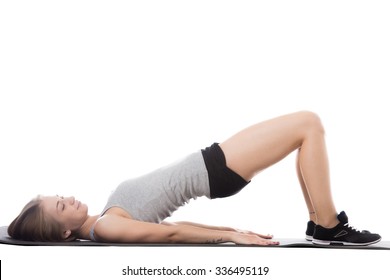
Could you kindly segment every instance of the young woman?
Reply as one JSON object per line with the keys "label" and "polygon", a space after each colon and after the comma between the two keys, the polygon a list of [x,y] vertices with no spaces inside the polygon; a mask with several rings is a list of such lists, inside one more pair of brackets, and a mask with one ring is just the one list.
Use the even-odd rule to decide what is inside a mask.
{"label": "young woman", "polygon": [[209,226],[187,222],[169,223],[163,221],[174,211],[192,198],[203,196],[213,199],[230,196],[240,191],[259,172],[279,161],[297,149],[297,169],[298,177],[308,210],[309,221],[307,225],[306,238],[316,244],[327,245],[334,243],[349,245],[369,245],[380,241],[380,235],[364,231],[358,231],[349,225],[345,212],[337,213],[332,199],[329,176],[327,152],[324,137],[324,129],[318,116],[311,112],[303,111],[280,117],[256,124],[239,132],[220,144],[215,143],[209,147],[191,154],[180,161],[140,177],[122,182],[112,194],[100,215],[90,216],[86,205],[72,197],[48,196],[39,196],[28,203],[17,218],[8,226],[8,232],[11,237],[18,239],[44,241],[67,241],[79,238],[102,242],[155,243],[210,243],[233,242],[237,244],[278,245],[277,241],[272,240],[272,236],[237,230],[226,227]]}

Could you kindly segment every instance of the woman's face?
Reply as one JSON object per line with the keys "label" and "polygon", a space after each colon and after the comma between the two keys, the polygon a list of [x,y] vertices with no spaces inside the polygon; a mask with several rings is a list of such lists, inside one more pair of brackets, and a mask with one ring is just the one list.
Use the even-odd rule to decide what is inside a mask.
{"label": "woman's face", "polygon": [[64,227],[64,230],[69,230],[74,231],[79,229],[83,224],[86,220],[88,216],[88,209],[87,205],[80,202],[73,197],[51,196],[40,196],[41,201],[41,205],[44,212],[50,216]]}

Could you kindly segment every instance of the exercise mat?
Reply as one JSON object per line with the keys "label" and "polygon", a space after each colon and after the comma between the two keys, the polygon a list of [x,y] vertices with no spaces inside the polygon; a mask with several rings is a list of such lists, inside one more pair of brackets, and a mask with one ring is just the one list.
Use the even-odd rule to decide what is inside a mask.
{"label": "exercise mat", "polygon": [[250,247],[273,248],[317,248],[340,249],[365,249],[386,250],[390,250],[390,241],[384,241],[368,246],[352,246],[334,245],[326,246],[316,245],[304,239],[290,238],[275,238],[275,240],[279,241],[281,245],[271,246],[243,245],[238,245],[231,243],[209,244],[174,244],[152,243],[110,243],[96,242],[88,240],[79,240],[68,242],[48,242],[28,241],[24,241],[13,239],[7,234],[7,226],[2,226],[0,229],[0,243],[2,244],[26,246],[117,246],[160,247],[164,247],[168,246],[172,247],[176,246],[199,247]]}

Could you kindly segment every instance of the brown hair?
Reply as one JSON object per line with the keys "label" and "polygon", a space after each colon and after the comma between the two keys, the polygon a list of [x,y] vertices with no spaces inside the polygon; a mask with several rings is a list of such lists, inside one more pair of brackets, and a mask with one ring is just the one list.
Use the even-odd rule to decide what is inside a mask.
{"label": "brown hair", "polygon": [[41,206],[41,200],[39,196],[29,201],[18,216],[11,223],[8,228],[8,232],[9,236],[15,239],[30,241],[65,241],[62,235],[61,225],[46,215],[45,215],[43,210]]}

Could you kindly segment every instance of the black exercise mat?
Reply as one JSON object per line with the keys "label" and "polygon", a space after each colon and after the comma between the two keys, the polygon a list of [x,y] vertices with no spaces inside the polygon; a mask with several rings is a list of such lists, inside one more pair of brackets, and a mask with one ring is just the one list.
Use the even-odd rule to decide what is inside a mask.
{"label": "black exercise mat", "polygon": [[46,242],[24,241],[13,239],[7,234],[7,226],[2,226],[0,229],[0,244],[16,245],[23,246],[119,246],[157,247],[178,246],[184,246],[191,247],[189,246],[202,247],[250,247],[273,248],[319,248],[342,249],[367,249],[386,250],[390,250],[390,241],[384,241],[368,246],[346,246],[338,245],[324,246],[316,245],[304,239],[282,238],[276,240],[280,242],[280,245],[274,246],[239,245],[231,243],[211,244],[164,244],[146,243],[148,244],[140,243],[105,243],[86,240],[79,240],[68,242]]}

